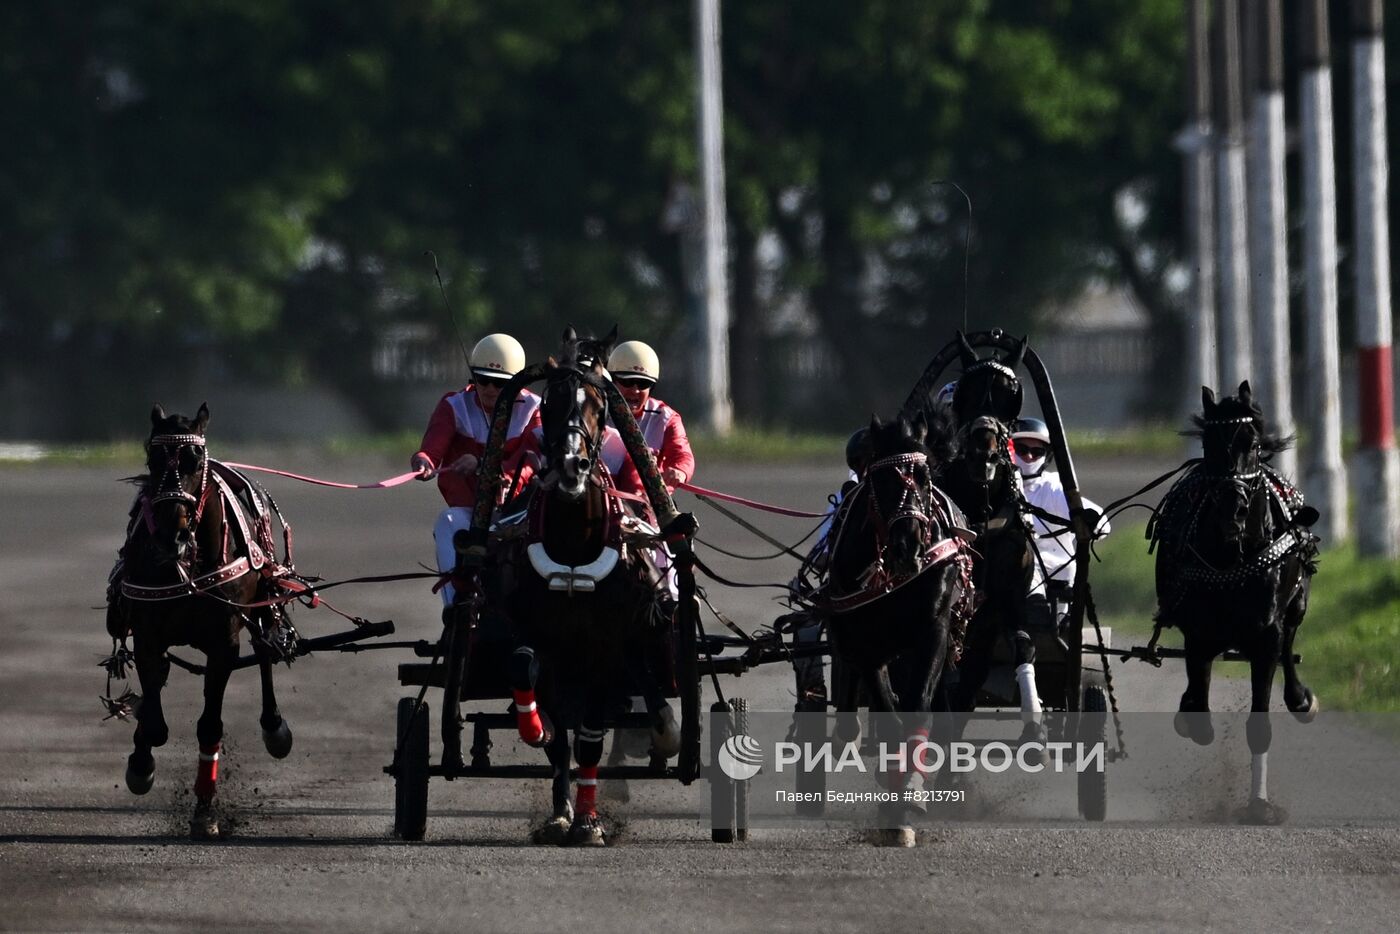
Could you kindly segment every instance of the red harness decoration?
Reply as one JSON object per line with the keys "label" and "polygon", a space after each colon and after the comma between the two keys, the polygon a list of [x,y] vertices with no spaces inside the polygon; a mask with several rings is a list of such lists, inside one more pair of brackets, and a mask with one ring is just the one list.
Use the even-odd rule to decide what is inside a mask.
{"label": "red harness decoration", "polygon": [[[880,599],[907,585],[930,570],[951,560],[959,562],[964,593],[955,609],[956,614],[966,614],[972,555],[965,539],[956,535],[934,540],[934,528],[947,529],[956,527],[950,503],[934,488],[930,487],[927,510],[919,500],[919,485],[910,468],[926,462],[926,455],[917,452],[890,456],[871,463],[867,469],[865,479],[846,497],[834,521],[840,524],[830,550],[834,554],[849,525],[847,520],[851,505],[866,494],[875,520],[876,558],[860,577],[860,590],[842,594],[830,594],[831,580],[814,595],[816,605],[831,613],[846,613]],[[910,574],[893,574],[883,561],[890,526],[901,517],[920,520],[923,549],[920,565]],[[870,476],[878,469],[893,469],[903,483],[900,498],[888,516],[883,515],[869,483]]]}

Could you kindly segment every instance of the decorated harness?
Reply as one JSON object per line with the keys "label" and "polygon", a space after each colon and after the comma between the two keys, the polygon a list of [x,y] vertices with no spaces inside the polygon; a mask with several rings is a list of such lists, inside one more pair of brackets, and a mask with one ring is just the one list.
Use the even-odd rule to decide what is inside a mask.
{"label": "decorated harness", "polygon": [[[954,502],[935,485],[918,483],[912,469],[928,459],[923,453],[902,453],[871,462],[864,477],[842,501],[833,519],[834,537],[828,553],[835,555],[850,527],[849,517],[855,503],[867,498],[875,532],[875,559],[859,577],[860,589],[841,593],[830,575],[808,599],[819,610],[833,614],[848,613],[884,597],[909,584],[931,570],[950,561],[957,563],[962,591],[953,609],[952,643],[955,653],[960,646],[973,605],[972,555],[966,539],[954,531],[966,528],[965,518]],[[903,518],[913,518],[921,525],[921,557],[912,573],[897,574],[889,569],[884,560],[892,524]],[[881,470],[895,470],[902,483],[900,498],[893,507],[882,512],[870,479]]]}
{"label": "decorated harness", "polygon": [[[271,585],[290,590],[304,590],[304,584],[296,579],[292,556],[292,529],[269,494],[239,471],[209,457],[204,436],[194,434],[164,434],[151,437],[149,445],[163,449],[165,464],[153,489],[144,490],[133,505],[120,560],[111,578],[123,597],[140,602],[160,602],[207,594],[249,573],[257,572]],[[166,585],[142,585],[125,579],[124,568],[132,544],[142,527],[149,536],[155,532],[154,505],[167,500],[182,500],[194,508],[189,525],[196,530],[207,507],[215,495],[222,500],[224,517],[215,569],[194,577],[192,571],[202,563],[197,536],[192,539],[190,557],[176,565],[181,581]],[[179,454],[187,448],[198,452],[199,487],[194,495],[183,490]],[[272,527],[274,514],[282,529],[284,558],[278,562]]]}
{"label": "decorated harness", "polygon": [[[1249,582],[1264,579],[1291,554],[1301,553],[1310,574],[1320,541],[1298,518],[1306,505],[1299,489],[1281,475],[1263,463],[1248,474],[1221,474],[1211,472],[1200,462],[1181,476],[1166,494],[1146,529],[1150,553],[1160,545],[1177,563],[1167,585],[1160,612],[1164,615],[1176,608],[1191,588],[1213,591],[1231,590]],[[1247,492],[1252,502],[1262,486],[1268,497],[1268,506],[1273,529],[1282,529],[1267,546],[1226,568],[1211,567],[1190,548],[1214,489],[1228,482]]]}

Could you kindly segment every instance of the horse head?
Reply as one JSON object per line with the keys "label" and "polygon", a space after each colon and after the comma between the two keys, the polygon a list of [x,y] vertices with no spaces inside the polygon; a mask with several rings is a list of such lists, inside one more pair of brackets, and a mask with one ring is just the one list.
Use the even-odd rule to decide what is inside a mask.
{"label": "horse head", "polygon": [[952,434],[935,425],[934,447],[930,447],[930,427],[924,413],[920,412],[911,419],[903,415],[887,423],[876,417],[872,418],[865,441],[868,456],[866,479],[869,491],[869,507],[877,540],[877,558],[896,576],[912,575],[922,569],[927,548],[933,539],[936,523],[932,499],[932,474],[938,454],[935,449]]}
{"label": "horse head", "polygon": [[1262,463],[1288,443],[1268,434],[1261,408],[1253,399],[1248,380],[1240,384],[1236,395],[1217,399],[1211,389],[1202,386],[1202,413],[1192,418],[1202,442],[1204,469],[1212,481],[1206,488],[1198,521],[1211,541],[1225,551],[1223,557],[1237,559],[1251,548],[1266,543],[1270,532],[1267,498]]}
{"label": "horse head", "polygon": [[151,411],[151,431],[146,444],[148,473],[143,482],[143,496],[150,513],[149,525],[155,560],[158,565],[183,564],[189,561],[195,545],[195,536],[209,491],[208,462],[205,433],[209,418],[208,404],[202,404],[193,420],[178,414],[167,415],[158,403]]}
{"label": "horse head", "polygon": [[547,362],[547,382],[541,407],[543,450],[547,461],[546,480],[560,495],[571,501],[579,501],[586,491],[588,478],[600,466],[602,441],[606,420],[606,401],[601,390],[584,378],[585,373],[600,378],[606,377],[606,362],[617,337],[616,326],[604,339],[580,338],[571,326],[563,332],[560,354]]}
{"label": "horse head", "polygon": [[1022,339],[1014,350],[1002,357],[995,354],[985,359],[980,359],[960,330],[957,334],[962,371],[952,397],[952,408],[959,425],[966,426],[979,417],[990,416],[1008,425],[1020,415],[1024,397],[1023,388],[1015,371],[1022,361],[1027,345],[1026,338]]}

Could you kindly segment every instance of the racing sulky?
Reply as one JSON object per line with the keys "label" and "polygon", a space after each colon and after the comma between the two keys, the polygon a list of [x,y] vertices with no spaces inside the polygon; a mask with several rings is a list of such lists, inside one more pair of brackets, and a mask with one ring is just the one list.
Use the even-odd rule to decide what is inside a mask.
{"label": "racing sulky", "polygon": [[1203,457],[1187,470],[1164,497],[1147,531],[1156,553],[1157,626],[1182,630],[1187,680],[1176,720],[1176,732],[1205,746],[1215,738],[1208,705],[1212,662],[1229,649],[1242,653],[1250,662],[1252,698],[1246,738],[1253,757],[1250,802],[1238,816],[1247,823],[1280,823],[1287,814],[1267,799],[1267,755],[1273,734],[1267,712],[1276,667],[1283,662],[1285,706],[1304,723],[1314,719],[1319,701],[1298,676],[1292,643],[1308,606],[1310,581],[1317,568],[1318,540],[1309,530],[1319,516],[1289,481],[1269,467],[1269,459],[1292,441],[1270,434],[1247,381],[1241,383],[1236,394],[1217,400],[1210,388],[1202,387],[1202,414],[1192,417],[1197,429],[1186,433],[1202,440]]}
{"label": "racing sulky", "polygon": [[271,515],[277,508],[263,492],[239,473],[209,457],[205,435],[210,410],[203,404],[194,418],[166,414],[158,404],[150,412],[151,428],[146,445],[148,474],[132,479],[139,487],[125,541],[109,583],[107,630],[122,645],[113,658],[126,657],[125,638],[133,639],[132,654],[143,696],[135,706],[134,750],[127,759],[126,784],[133,793],[144,796],[154,785],[155,769],[154,749],[165,745],[170,735],[160,698],[170,670],[168,647],[187,644],[206,654],[203,682],[204,707],[197,724],[199,752],[194,788],[195,804],[190,826],[193,839],[218,839],[222,834],[214,803],[223,736],[222,705],[227,684],[238,657],[241,630],[248,628],[261,676],[262,700],[261,726],[264,743],[271,756],[284,759],[292,748],[292,734],[276,703],[271,666],[293,653],[297,636],[278,601],[266,602],[281,580],[291,581],[290,555],[279,565],[271,538]]}
{"label": "racing sulky", "polygon": [[[952,422],[940,412],[931,431],[921,411],[911,420],[903,416],[886,423],[874,417],[865,436],[863,479],[843,500],[835,519],[828,582],[814,601],[827,615],[833,648],[840,663],[858,676],[873,712],[897,713],[903,736],[889,740],[915,743],[929,739],[932,697],[952,662],[971,605],[971,555],[957,532],[964,523],[955,505],[933,485],[933,470],[951,454],[954,437]],[[916,843],[911,819],[924,805],[903,800],[906,788],[923,786],[920,772],[892,771],[887,778],[896,801],[880,805],[879,824],[871,840],[875,845],[909,847]],[[838,698],[838,708],[853,709],[852,698]]]}
{"label": "racing sulky", "polygon": [[[603,339],[579,338],[571,327],[564,332],[562,351],[546,364],[547,380],[541,408],[543,466],[529,509],[529,532],[513,556],[516,586],[508,601],[517,644],[511,660],[511,678],[519,735],[528,744],[544,748],[553,770],[551,818],[533,834],[537,842],[596,847],[606,843],[605,827],[597,812],[598,772],[609,715],[625,706],[637,677],[637,649],[657,637],[659,575],[646,549],[622,543],[624,508],[602,456],[607,407],[600,382],[616,330]],[[654,718],[653,743],[674,752],[680,741],[654,677],[642,677],[648,709]],[[570,804],[570,728],[575,732],[572,753],[577,762],[575,800]]]}
{"label": "racing sulky", "polygon": [[1034,670],[1035,646],[1027,625],[1027,598],[1031,587],[1035,556],[1031,531],[1025,519],[1019,474],[1010,460],[1010,423],[1020,414],[1024,392],[1015,372],[1025,351],[1025,341],[1007,355],[980,359],[961,333],[957,333],[962,370],[950,406],[959,429],[959,455],[941,471],[937,481],[963,511],[977,536],[973,576],[981,602],[969,626],[965,651],[946,702],[953,711],[971,712],[987,675],[998,637],[1005,637],[1012,651],[1024,722],[1023,741],[1045,740]]}

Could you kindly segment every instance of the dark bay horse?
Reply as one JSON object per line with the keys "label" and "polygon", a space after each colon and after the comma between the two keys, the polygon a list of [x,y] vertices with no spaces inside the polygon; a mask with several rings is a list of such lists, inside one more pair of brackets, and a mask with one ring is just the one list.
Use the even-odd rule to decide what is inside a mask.
{"label": "dark bay horse", "polygon": [[[912,422],[903,416],[887,424],[874,418],[867,433],[864,480],[844,499],[835,526],[828,585],[819,598],[829,614],[828,631],[840,662],[858,675],[873,712],[897,713],[902,735],[890,742],[927,740],[932,699],[951,661],[951,645],[960,634],[972,596],[969,555],[953,530],[962,523],[956,509],[933,485],[933,469],[951,454],[955,431],[947,415],[940,415],[931,433],[922,412]],[[881,845],[913,846],[916,838],[909,817],[923,806],[902,802],[881,805],[881,825],[874,842]],[[892,773],[889,790],[901,793],[917,773]],[[837,701],[844,708],[854,707],[850,698]]]}
{"label": "dark bay horse", "polygon": [[971,711],[987,675],[997,639],[1004,637],[1012,649],[1023,713],[1027,716],[1026,739],[1041,739],[1040,701],[1036,691],[1034,674],[1035,648],[1027,623],[1027,599],[1032,582],[1034,554],[1031,532],[1024,519],[1018,473],[1009,457],[1010,424],[1020,413],[1023,391],[1015,372],[1025,351],[1025,341],[1004,357],[979,358],[959,332],[962,371],[950,404],[959,429],[959,454],[938,475],[937,482],[963,511],[976,536],[973,578],[981,602],[970,624],[956,685],[946,701],[954,711]]}
{"label": "dark bay horse", "polygon": [[1208,701],[1213,660],[1230,649],[1243,653],[1250,661],[1252,698],[1246,736],[1253,758],[1251,796],[1242,819],[1257,823],[1277,823],[1284,815],[1267,797],[1266,756],[1273,735],[1267,714],[1276,667],[1283,663],[1285,706],[1306,723],[1315,717],[1319,705],[1311,690],[1299,680],[1293,653],[1294,638],[1307,610],[1311,578],[1317,568],[1318,540],[1309,530],[1319,517],[1290,483],[1268,466],[1269,458],[1291,442],[1268,433],[1262,413],[1246,380],[1235,395],[1216,400],[1211,389],[1202,387],[1203,414],[1192,417],[1203,446],[1203,459],[1179,479],[1162,501],[1148,530],[1156,555],[1157,625],[1178,627],[1183,634],[1187,680],[1176,722],[1178,732],[1204,745],[1214,740]]}
{"label": "dark bay horse", "polygon": [[267,537],[254,530],[232,490],[239,476],[209,458],[204,436],[210,412],[203,404],[194,419],[168,414],[157,404],[151,412],[151,432],[146,444],[148,474],[139,480],[140,490],[109,598],[108,629],[114,640],[132,636],[134,660],[143,695],[135,715],[134,750],[127,760],[126,783],[132,792],[142,796],[152,788],[156,768],[152,749],[166,744],[169,733],[160,698],[171,667],[166,652],[171,646],[190,645],[205,654],[204,708],[196,726],[200,749],[190,834],[197,839],[219,838],[221,829],[213,807],[223,732],[222,705],[227,684],[239,653],[240,630],[248,626],[261,673],[262,695],[261,729],[267,750],[277,759],[289,754],[293,737],[278,708],[270,669],[288,638],[290,624],[275,607],[242,608],[265,597],[264,574],[258,570],[273,561]]}
{"label": "dark bay horse", "polygon": [[[602,457],[606,406],[602,392],[583,375],[601,377],[616,331],[603,340],[581,339],[569,328],[559,357],[550,359],[541,409],[543,469],[530,506],[530,532],[513,560],[516,585],[508,603],[518,646],[512,656],[511,675],[520,736],[528,743],[545,748],[553,769],[553,817],[534,835],[537,841],[592,846],[605,844],[605,830],[596,810],[597,778],[608,718],[627,701],[637,646],[645,645],[654,617],[657,575],[641,549],[620,545],[621,500],[610,494],[612,483]],[[576,800],[570,805],[568,729],[574,729],[573,755],[578,762]]]}

